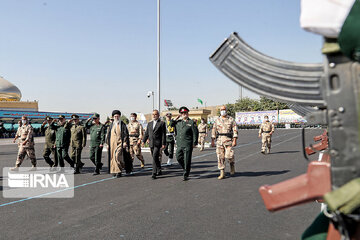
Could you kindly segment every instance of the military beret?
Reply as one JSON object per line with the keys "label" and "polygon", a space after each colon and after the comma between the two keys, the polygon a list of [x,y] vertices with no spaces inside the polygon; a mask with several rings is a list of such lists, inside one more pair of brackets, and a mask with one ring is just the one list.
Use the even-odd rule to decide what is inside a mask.
{"label": "military beret", "polygon": [[134,113],[129,114],[132,115],[136,117],[138,116],[136,115],[138,114]]}
{"label": "military beret", "polygon": [[72,114],[71,117],[73,119],[79,119],[79,116],[75,114]]}
{"label": "military beret", "polygon": [[101,116],[97,113],[93,113],[95,114],[91,117],[94,118],[99,118]]}
{"label": "military beret", "polygon": [[115,114],[121,115],[121,112],[118,110],[113,110],[112,112],[112,116],[117,115]]}
{"label": "military beret", "polygon": [[179,109],[179,113],[188,112],[189,112],[189,109],[186,107],[184,106]]}
{"label": "military beret", "polygon": [[170,112],[166,113],[166,116],[172,116],[172,114],[173,113]]}
{"label": "military beret", "polygon": [[58,119],[62,118],[66,118],[65,117],[64,115],[60,115],[59,114]]}
{"label": "military beret", "polygon": [[49,120],[47,121],[54,119],[50,116],[46,116],[46,118],[44,119]]}

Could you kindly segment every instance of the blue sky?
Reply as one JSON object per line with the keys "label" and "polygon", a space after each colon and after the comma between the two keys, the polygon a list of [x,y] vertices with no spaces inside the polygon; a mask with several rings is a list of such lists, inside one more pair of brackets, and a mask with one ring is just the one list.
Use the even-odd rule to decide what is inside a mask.
{"label": "blue sky", "polygon": [[[16,85],[22,90],[23,100],[38,100],[41,111],[94,112],[109,115],[113,109],[119,109],[126,114],[133,112],[151,112],[153,102],[145,96],[148,91],[156,89],[156,0],[51,0],[0,0],[0,75]],[[171,99],[175,106],[199,106],[196,100],[200,98],[208,105],[217,105],[236,101],[239,95],[239,87],[216,69],[208,59],[210,55],[230,33],[235,31],[254,48],[276,58],[299,62],[322,62],[320,50],[322,42],[321,37],[304,31],[299,27],[300,1],[278,0],[255,0],[251,1],[239,0],[161,0],[161,13],[162,99]],[[245,90],[244,95],[254,97],[256,96]]]}

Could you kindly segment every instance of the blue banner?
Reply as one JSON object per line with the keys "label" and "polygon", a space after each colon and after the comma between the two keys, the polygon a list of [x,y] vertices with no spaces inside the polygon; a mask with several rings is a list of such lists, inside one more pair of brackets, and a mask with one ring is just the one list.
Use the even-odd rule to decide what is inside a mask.
{"label": "blue banner", "polygon": [[66,119],[67,118],[71,118],[71,115],[74,114],[78,115],[80,119],[86,119],[90,118],[93,114],[94,113],[72,113],[52,112],[42,112],[22,111],[12,111],[0,110],[0,119],[8,118],[9,119],[19,119],[23,116],[27,116],[30,119],[44,119],[48,116],[50,116],[53,118],[58,118],[59,115],[64,115]]}

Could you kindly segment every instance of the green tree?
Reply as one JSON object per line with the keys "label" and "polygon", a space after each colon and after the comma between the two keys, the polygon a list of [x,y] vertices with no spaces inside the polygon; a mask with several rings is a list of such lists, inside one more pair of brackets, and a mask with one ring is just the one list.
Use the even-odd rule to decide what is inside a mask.
{"label": "green tree", "polygon": [[[259,111],[278,110],[287,109],[289,108],[286,103],[282,103],[280,102],[274,101],[265,97],[260,97],[260,100],[255,99],[251,99],[247,97],[241,99],[239,99],[233,104],[230,103],[226,104],[227,110],[228,115],[234,117],[236,112],[244,112]],[[218,115],[220,115],[220,111],[218,109]]]}

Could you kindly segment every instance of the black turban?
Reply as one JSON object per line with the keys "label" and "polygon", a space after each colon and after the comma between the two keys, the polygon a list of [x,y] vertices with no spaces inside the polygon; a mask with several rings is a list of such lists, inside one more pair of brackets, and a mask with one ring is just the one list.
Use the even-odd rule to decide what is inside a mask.
{"label": "black turban", "polygon": [[112,116],[116,115],[117,114],[121,116],[121,112],[118,110],[113,110],[112,112]]}

